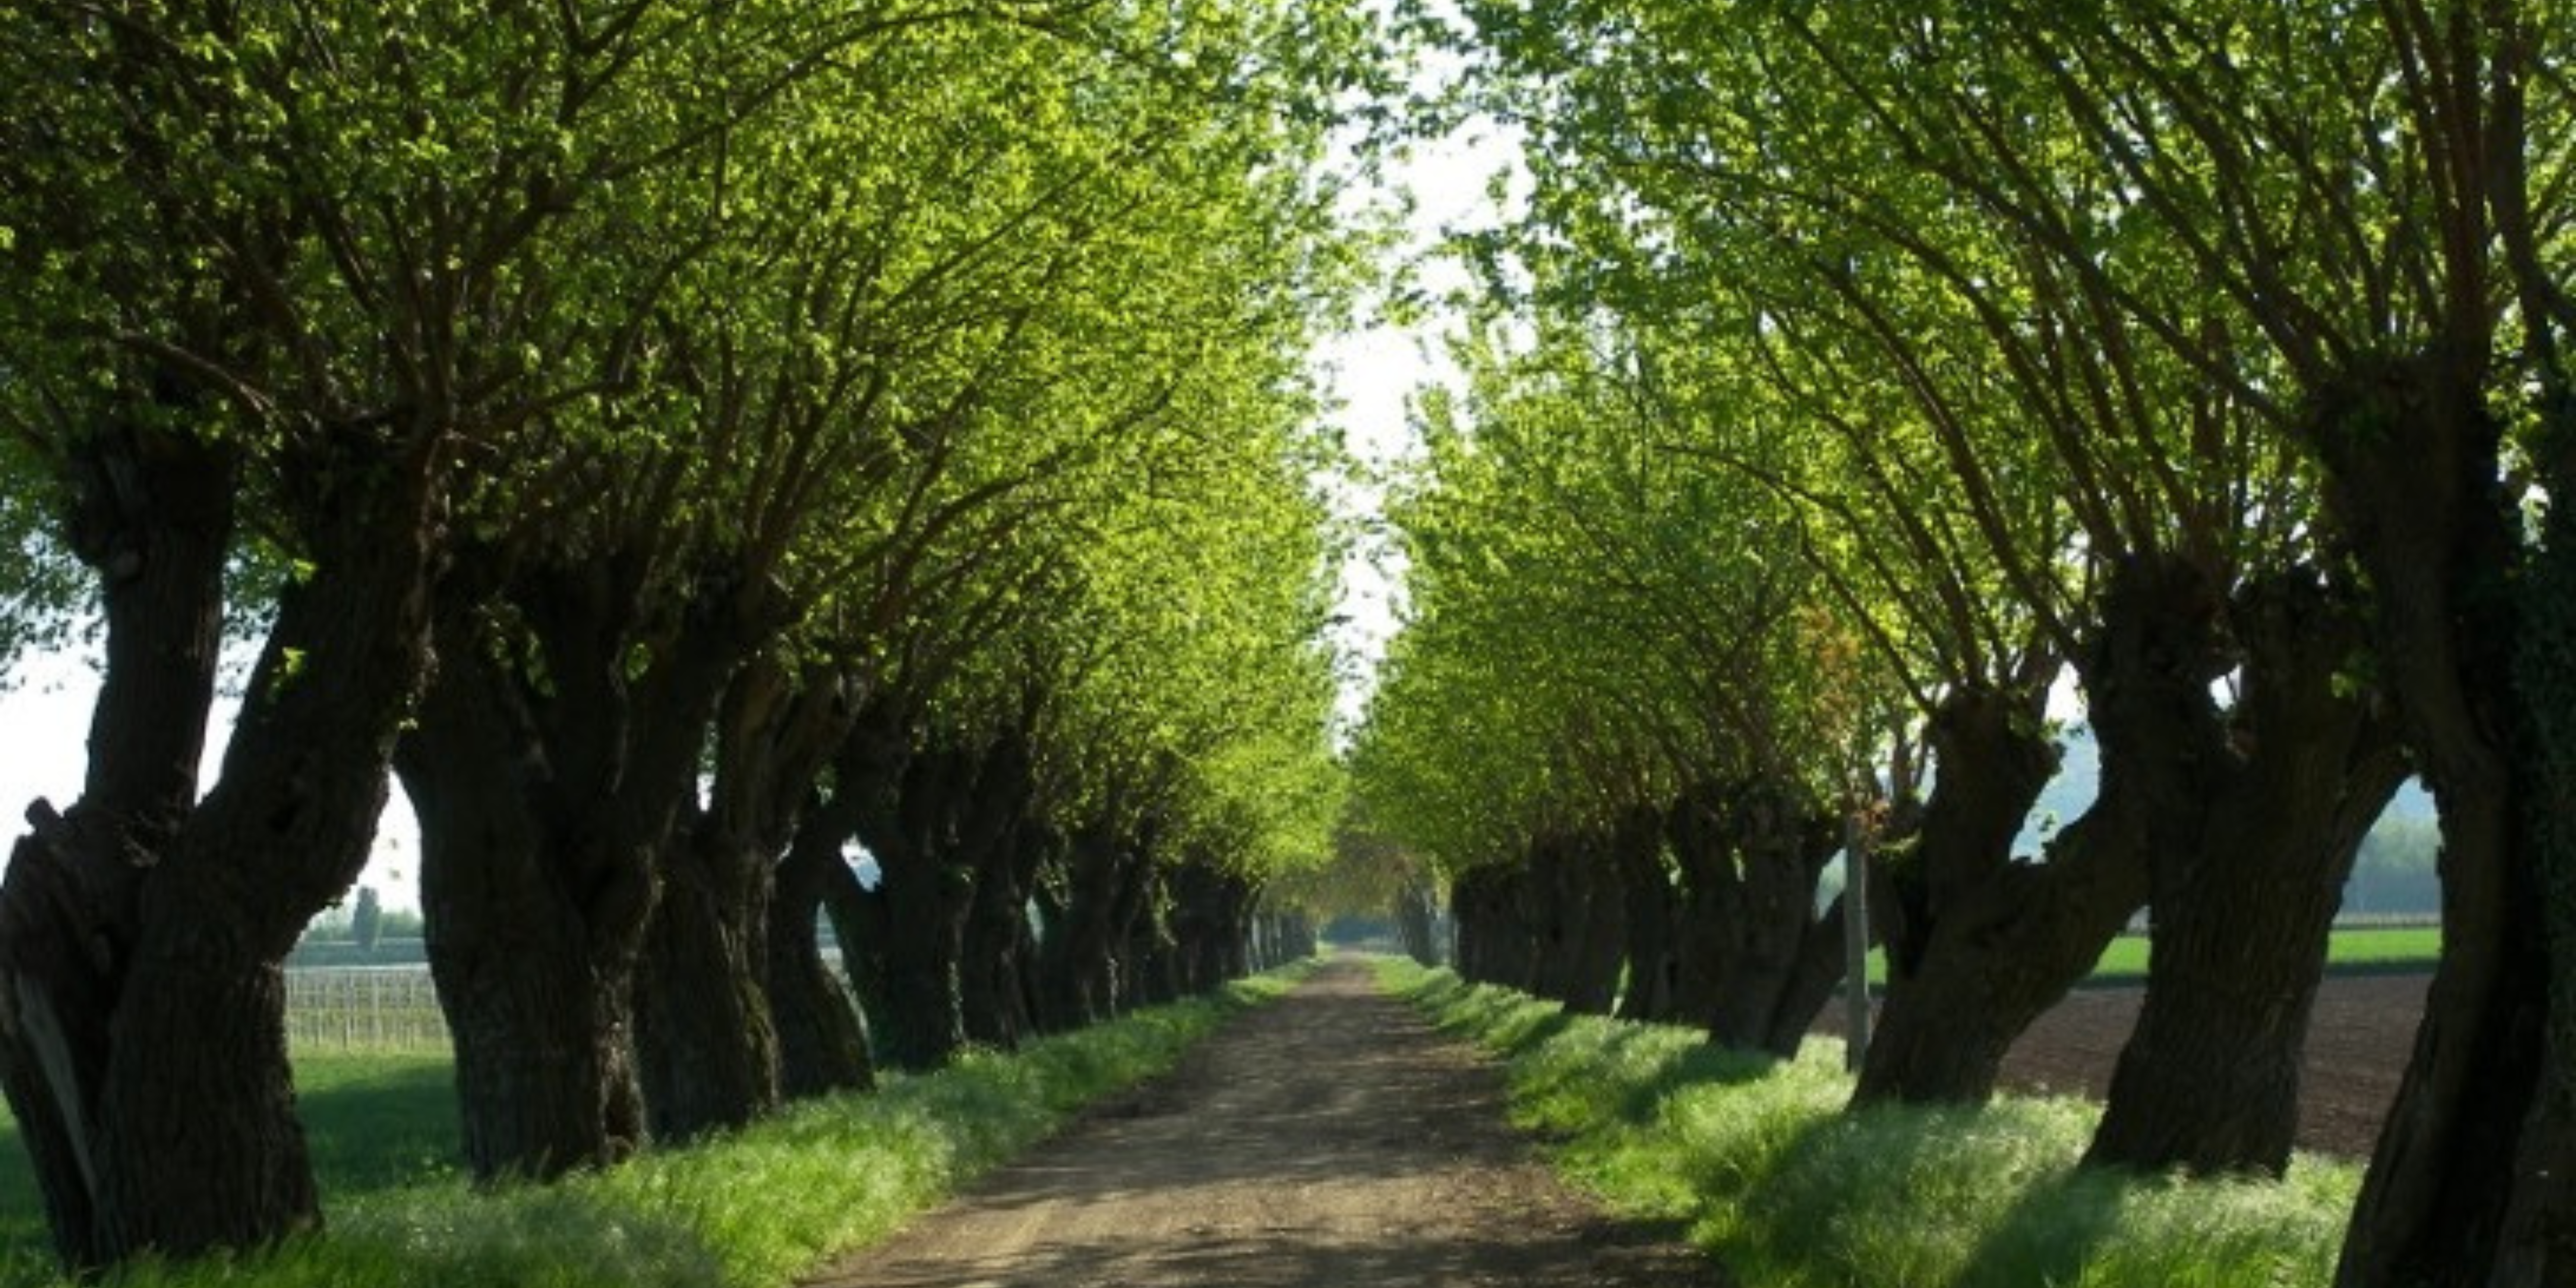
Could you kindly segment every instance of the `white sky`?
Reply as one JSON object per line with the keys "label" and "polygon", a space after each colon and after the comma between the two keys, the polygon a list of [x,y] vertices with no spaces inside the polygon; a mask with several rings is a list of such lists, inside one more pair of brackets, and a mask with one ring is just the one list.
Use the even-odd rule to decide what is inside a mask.
{"label": "white sky", "polygon": [[[1340,405],[1336,420],[1362,470],[1380,478],[1414,459],[1420,446],[1411,418],[1414,395],[1425,386],[1450,382],[1456,374],[1444,346],[1452,315],[1436,304],[1467,284],[1463,271],[1437,254],[1446,233],[1491,225],[1498,216],[1489,192],[1496,175],[1517,171],[1518,141],[1504,126],[1481,123],[1441,138],[1420,141],[1385,167],[1383,189],[1355,195],[1354,206],[1410,198],[1406,242],[1396,253],[1408,285],[1433,304],[1412,327],[1364,315],[1359,328],[1324,345],[1320,357],[1324,374]],[[1346,620],[1335,637],[1353,674],[1346,678],[1339,714],[1346,725],[1359,719],[1401,606],[1401,556],[1384,539],[1365,539],[1344,568],[1339,612]],[[1346,513],[1364,516],[1377,514],[1384,497],[1373,481],[1362,478],[1342,493]]]}
{"label": "white sky", "polygon": [[[39,796],[64,809],[77,800],[85,768],[87,727],[99,683],[95,648],[28,656],[10,669],[10,690],[0,694],[0,804],[9,814],[0,820],[0,835],[12,837],[22,831],[23,810]],[[372,856],[359,884],[375,885],[388,908],[417,909],[417,827],[397,783]],[[212,784],[238,702],[232,697],[217,697],[210,720],[213,731],[200,769],[200,787]],[[243,657],[234,671],[247,671],[248,659]]]}

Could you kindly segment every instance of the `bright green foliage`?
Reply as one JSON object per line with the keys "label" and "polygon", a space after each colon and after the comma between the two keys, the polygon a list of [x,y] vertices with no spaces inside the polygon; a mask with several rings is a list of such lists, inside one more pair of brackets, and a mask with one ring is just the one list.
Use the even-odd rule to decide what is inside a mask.
{"label": "bright green foliage", "polygon": [[1444,1029],[1475,1040],[1508,1060],[1516,1121],[1555,1140],[1558,1165],[1626,1213],[1688,1222],[1694,1239],[1743,1282],[1802,1288],[2024,1288],[2028,1285],[2243,1288],[2323,1282],[2330,1271],[2360,1175],[2350,1164],[2302,1158],[2279,1186],[2219,1180],[2142,1178],[2076,1168],[2098,1108],[2080,1101],[2009,1099],[1979,1111],[1878,1108],[1851,1115],[1839,1044],[1820,1040],[1791,1063],[1713,1049],[1690,1030],[1559,1015],[1554,1005],[1398,962],[1385,963],[1380,978],[1429,1012]]}
{"label": "bright green foliage", "polygon": [[[744,242],[783,297],[780,361],[830,374],[801,387],[843,390],[847,405],[777,440],[780,466],[749,476],[756,485],[798,487],[797,535],[777,564],[806,610],[781,649],[804,664],[836,667],[956,738],[1019,725],[1037,741],[1047,807],[1070,823],[1104,810],[1115,785],[1186,821],[1232,861],[1255,871],[1320,851],[1336,788],[1322,733],[1332,681],[1320,640],[1329,535],[1309,475],[1330,462],[1302,357],[1359,281],[1358,241],[1334,226],[1322,148],[1326,93],[1373,66],[1369,32],[1341,8],[1247,3],[1151,12],[1066,11],[1058,22],[960,27],[866,68],[866,83],[777,141],[774,162],[794,197],[773,222],[818,249],[774,264],[764,238]],[[710,516],[760,514],[764,501],[717,494]],[[843,483],[816,485],[795,463],[817,459],[847,470]]]}
{"label": "bright green foliage", "polygon": [[[337,1197],[331,1227],[270,1252],[177,1265],[144,1264],[120,1273],[118,1284],[191,1288],[207,1285],[496,1285],[781,1288],[834,1254],[866,1243],[1047,1134],[1084,1103],[1166,1069],[1225,1017],[1286,991],[1294,970],[1232,985],[1216,997],[1140,1012],[1081,1032],[1038,1040],[1012,1056],[973,1054],[935,1075],[892,1079],[881,1092],[806,1103],[753,1128],[694,1148],[654,1153],[621,1169],[548,1186],[473,1192],[443,1164],[455,1127],[443,1062],[403,1058],[305,1064],[306,1099],[323,1185]],[[50,1263],[31,1257],[0,1262],[1,1283],[55,1284]]]}
{"label": "bright green foliage", "polygon": [[1409,619],[1391,654],[1355,759],[1373,815],[1390,835],[1456,868],[1508,855],[1538,831],[1600,822],[1627,805],[1660,806],[1685,785],[1753,777],[1800,785],[1820,799],[1836,796],[1875,742],[1894,694],[1863,661],[1860,631],[1797,552],[1805,537],[1795,508],[1755,478],[1693,460],[1689,436],[1701,427],[1754,440],[1767,423],[1669,379],[1652,336],[1613,319],[1546,317],[1533,340],[1515,345],[1499,321],[1461,349],[1470,382],[1464,400],[1435,398],[1426,405],[1427,461],[1393,508],[1409,562]]}

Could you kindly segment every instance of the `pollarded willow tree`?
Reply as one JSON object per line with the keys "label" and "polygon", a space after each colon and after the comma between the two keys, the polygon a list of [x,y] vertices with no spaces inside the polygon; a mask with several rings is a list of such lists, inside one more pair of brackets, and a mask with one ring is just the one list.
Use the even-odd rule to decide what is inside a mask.
{"label": "pollarded willow tree", "polygon": [[[1626,175],[1625,198],[1657,213],[1666,267],[1729,286],[1768,382],[1860,450],[1874,475],[1905,472],[1947,491],[1979,551],[2084,683],[2108,764],[2099,804],[2037,870],[1997,867],[2002,855],[1917,846],[1925,881],[1904,891],[1932,932],[1901,948],[1897,995],[1862,1096],[1982,1097],[2010,1037],[2086,969],[2103,940],[2150,898],[2167,948],[2146,1035],[2134,1047],[2097,1151],[2120,1162],[2279,1169],[2294,1121],[2296,1054],[2342,872],[2399,772],[2391,727],[2338,681],[2362,635],[2348,576],[2313,537],[2314,486],[2261,423],[2265,356],[2236,342],[2246,322],[2222,299],[2146,326],[2131,321],[2013,225],[1981,217],[1939,178],[1910,165],[1922,138],[1885,125],[1897,109],[1926,111],[1906,87],[1947,58],[1938,25],[1917,33],[1891,18],[1892,48],[1869,54],[1863,18],[1775,32],[1751,6],[1732,25],[1642,26],[1621,54],[1575,71],[1534,70],[1573,109],[1660,93],[1652,128],[1567,129],[1564,147]],[[1951,96],[2039,143],[2014,181],[2067,196],[2096,244],[2167,279],[2184,271],[2176,249],[2130,218],[2119,187],[2055,163],[2078,130],[2045,94],[2001,73],[1967,77]],[[1969,910],[1972,885],[1984,906],[1959,927],[2004,919],[2014,933],[1940,934],[1935,901]],[[1634,262],[1615,225],[1596,216],[1570,224],[1595,252]],[[1854,392],[1848,370],[1880,364],[1893,379]],[[2243,699],[2223,706],[2206,689],[2231,674]],[[2210,370],[2232,371],[2236,384],[2209,389]],[[1834,483],[1788,483],[1826,497]]]}
{"label": "pollarded willow tree", "polygon": [[[1922,842],[1933,923],[1922,978],[1945,976],[1942,926],[2071,960],[2124,902],[2152,898],[2161,938],[2149,1015],[2124,1062],[2094,1156],[2113,1161],[2278,1167],[2298,1032],[2336,880],[2399,741],[2443,804],[2451,943],[2405,1102],[2392,1120],[2346,1251],[2347,1282],[2547,1280],[2564,1251],[2564,1193],[2543,1180],[2567,1160],[2568,1086],[2545,1035],[2565,1031],[2539,990],[2567,969],[2547,948],[2557,833],[2545,801],[2562,800],[2548,587],[2565,552],[2547,528],[2564,463],[2565,86],[2549,72],[2572,30],[2557,5],[2388,5],[2249,14],[2224,6],[1834,6],[1754,2],[1690,16],[1587,3],[1476,12],[1513,104],[1539,142],[1538,248],[1629,309],[1669,309],[1628,282],[1692,283],[1738,320],[1713,359],[1746,368],[1853,453],[1837,482],[1719,443],[1715,449],[1829,517],[1892,504],[1903,557],[1934,564],[1955,537],[1998,579],[1928,577],[1896,598],[1980,584],[2013,601],[2084,680],[2107,757],[2102,804],[2037,868],[1997,867],[1941,911],[1945,856]],[[2083,932],[2034,903],[2015,913],[1977,892],[2017,885],[2059,904],[2081,895]],[[2062,504],[2066,545],[2011,518],[2022,495]],[[1945,703],[1985,677],[1933,673],[1915,687]],[[2529,1092],[2471,1097],[2471,1066]],[[2207,686],[2225,676],[2238,691],[2222,708]]]}
{"label": "pollarded willow tree", "polygon": [[[260,1241],[314,1221],[317,1206],[288,1087],[279,963],[305,919],[343,892],[362,862],[387,790],[387,760],[429,659],[430,579],[449,546],[458,482],[510,457],[523,429],[618,378],[587,364],[548,361],[580,335],[650,316],[658,279],[614,283],[580,271],[571,228],[700,159],[723,129],[878,28],[885,13],[793,14],[760,5],[714,15],[635,1],[510,11],[436,4],[331,16],[116,5],[11,5],[0,18],[11,173],[0,194],[8,300],[0,349],[11,425],[48,478],[62,544],[96,574],[108,654],[82,798],[65,812],[39,806],[0,896],[0,945],[12,983],[1,1074],[34,1156],[58,1248],[72,1265]],[[217,780],[197,783],[219,627],[228,610],[265,621],[265,639]],[[225,569],[253,556],[286,571],[272,605],[228,602]]]}
{"label": "pollarded willow tree", "polygon": [[[1289,289],[1279,255],[1223,263],[1174,248],[1237,246],[1298,214],[1244,181],[1246,148],[1279,141],[1278,104],[1254,96],[1239,115],[1220,115],[1204,81],[1162,77],[1102,43],[1219,40],[1208,30],[1033,31],[1017,24],[959,19],[911,29],[868,51],[850,77],[792,87],[651,217],[598,232],[595,248],[696,246],[668,276],[671,303],[647,323],[602,337],[634,390],[551,417],[545,453],[481,498],[492,532],[450,566],[448,668],[426,705],[403,769],[423,807],[434,958],[458,1016],[472,1157],[482,1174],[554,1171],[620,1156],[645,1129],[673,1137],[741,1121],[776,1099],[776,1059],[761,996],[769,872],[805,790],[863,708],[897,701],[871,662],[940,579],[1012,552],[1010,541],[1154,453],[1149,438],[1219,367],[1201,352],[1259,280]],[[1208,43],[1195,56],[1231,55],[1264,84],[1286,78],[1247,13],[1239,50]],[[780,657],[802,654],[803,703],[791,701]],[[712,743],[715,798],[698,802],[695,779]],[[901,99],[893,85],[947,83],[947,93]]]}
{"label": "pollarded willow tree", "polygon": [[[344,889],[363,858],[399,733],[432,851],[428,885],[442,992],[457,1021],[470,1157],[480,1173],[545,1173],[622,1155],[649,1117],[673,1135],[755,1114],[778,1094],[760,939],[771,860],[917,612],[956,608],[960,637],[994,596],[941,598],[951,573],[1018,558],[1014,532],[1109,492],[1108,481],[1160,458],[1172,420],[1247,410],[1191,391],[1248,386],[1227,344],[1293,355],[1333,258],[1312,177],[1330,94],[1366,64],[1366,26],[1338,8],[1206,4],[1149,12],[1078,5],[695,8],[631,0],[521,11],[430,5],[334,18],[123,6],[10,6],[0,33],[12,170],[0,184],[0,378],[17,462],[51,483],[59,540],[99,578],[109,655],[84,799],[64,815],[40,806],[0,898],[7,1084],[69,1263],[260,1242],[316,1219],[283,1050],[278,963],[302,921]],[[225,610],[272,619],[222,776],[201,799],[195,776]],[[248,560],[283,570],[274,606],[227,601],[226,568]],[[640,1014],[627,995],[638,962],[654,967]]]}
{"label": "pollarded willow tree", "polygon": [[1695,1022],[1729,1045],[1793,1051],[1841,970],[1841,920],[1815,910],[1817,876],[1840,842],[1839,820],[1868,793],[1853,756],[1882,716],[1851,627],[1806,565],[1776,549],[1793,538],[1788,508],[1751,479],[1697,468],[1658,440],[1674,410],[1633,339],[1604,314],[1545,317],[1527,350],[1473,349],[1466,404],[1433,403],[1426,480],[1397,513],[1410,557],[1413,613],[1360,743],[1361,788],[1373,812],[1398,840],[1439,856],[1456,877],[1462,967],[1598,1010]]}

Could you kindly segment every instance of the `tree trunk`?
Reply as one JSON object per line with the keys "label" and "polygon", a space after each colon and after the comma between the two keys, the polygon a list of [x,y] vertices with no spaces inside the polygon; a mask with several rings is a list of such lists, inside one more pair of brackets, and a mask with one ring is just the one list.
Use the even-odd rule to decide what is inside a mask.
{"label": "tree trunk", "polygon": [[[26,811],[33,832],[17,842],[0,889],[0,1043],[0,1077],[32,1163],[57,1253],[75,1271],[111,1261],[101,1233],[94,1114],[114,1047],[110,1032],[131,964],[106,949],[132,933],[140,890],[153,869],[138,861],[163,854],[194,802],[220,643],[223,571],[233,522],[234,467],[229,458],[184,436],[118,430],[87,444],[73,459],[77,496],[69,534],[76,555],[100,572],[107,664],[93,716],[82,797],[65,816],[40,799]],[[309,1192],[270,1203],[279,1231],[311,1217],[315,1202]],[[275,1152],[288,1162],[301,1147],[281,1142]]]}
{"label": "tree trunk", "polygon": [[1613,861],[1625,907],[1623,920],[1627,936],[1626,989],[1616,1012],[1621,1019],[1656,1023],[1673,1018],[1678,961],[1674,941],[1675,903],[1673,876],[1664,854],[1661,821],[1652,809],[1631,809],[1613,838]]}
{"label": "tree trunk", "polygon": [[1872,873],[1871,910],[1888,953],[1888,1007],[1907,1006],[1900,998],[1923,968],[1938,926],[1981,886],[2014,863],[2011,845],[2059,764],[2059,752],[2044,730],[2041,688],[2017,695],[1974,685],[1952,689],[1930,719],[1926,740],[1939,771],[1929,800],[1916,810],[1910,834],[1880,847]]}
{"label": "tree trunk", "polygon": [[1564,834],[1541,831],[1520,859],[1520,884],[1511,887],[1517,903],[1517,918],[1530,932],[1530,972],[1525,989],[1554,1002],[1564,1002],[1574,979],[1574,958],[1581,947],[1577,933],[1582,922],[1582,892]]}
{"label": "tree trunk", "polygon": [[1203,856],[1179,864],[1171,876],[1172,902],[1171,922],[1180,991],[1192,995],[1207,993],[1226,978],[1225,939],[1229,931],[1229,878]]}
{"label": "tree trunk", "polygon": [[780,1052],[765,988],[773,860],[711,817],[701,817],[679,830],[663,851],[661,891],[643,944],[636,980],[636,1050],[651,1132],[658,1140],[686,1141],[714,1130],[739,1127],[776,1108],[780,1098]]}
{"label": "tree trunk", "polygon": [[818,922],[826,884],[836,878],[856,884],[827,825],[816,829],[810,816],[778,870],[767,937],[769,953],[766,994],[779,1047],[780,1093],[787,1099],[807,1099],[847,1090],[870,1090],[875,1084],[867,1040],[852,998],[824,963],[819,946]]}
{"label": "tree trunk", "polygon": [[2201,715],[2202,732],[2187,748],[2186,779],[2202,808],[2195,828],[2154,848],[2154,947],[2144,1009],[2119,1061],[2088,1161],[2154,1169],[2279,1174],[2286,1168],[2297,1125],[2300,1057],[2341,891],[2359,843],[2406,773],[2392,727],[2337,692],[2339,668],[2363,645],[2358,621],[2313,581],[2292,575],[2249,587],[2235,613],[2233,634],[2243,652],[2243,698],[2228,729],[2212,703]]}
{"label": "tree trunk", "polygon": [[[1536,938],[1523,919],[1521,891],[1527,880],[1525,870],[1517,865],[1496,864],[1472,869],[1457,878],[1455,899],[1462,919],[1474,922],[1471,980],[1530,992],[1536,977]],[[1462,947],[1462,967],[1472,959]],[[1462,946],[1470,939],[1462,932]]]}
{"label": "tree trunk", "polygon": [[1779,993],[1761,1049],[1793,1059],[1820,1013],[1836,995],[1837,987],[1846,983],[1850,968],[1846,954],[1848,932],[1843,895],[1836,895],[1823,912],[1815,916],[1799,938],[1796,955]]}
{"label": "tree trunk", "polygon": [[1792,1054],[1823,995],[1819,993],[1805,1017],[1791,1017],[1791,985],[1810,939],[1820,932],[1814,909],[1816,880],[1833,852],[1835,832],[1828,819],[1794,788],[1759,778],[1731,786],[1709,785],[1687,795],[1676,806],[1666,828],[1683,873],[1682,917],[1676,952],[1683,963],[1674,987],[1678,1018],[1707,1027],[1714,1042],[1746,1050],[1776,1050],[1783,1028],[1796,1028],[1783,1054]]}
{"label": "tree trunk", "polygon": [[1577,1014],[1610,1015],[1618,998],[1621,971],[1628,954],[1625,895],[1613,855],[1616,840],[1608,834],[1586,834],[1568,841],[1567,889],[1574,895],[1572,946],[1564,970],[1566,1009]]}
{"label": "tree trunk", "polygon": [[[963,1014],[970,1039],[1004,1050],[1015,1049],[1036,1032],[1032,1004],[1026,990],[1026,957],[1035,948],[1027,917],[1030,889],[1057,842],[1045,826],[1025,819],[997,844],[990,846],[979,871],[964,935]],[[1025,801],[1015,808],[1027,810]]]}
{"label": "tree trunk", "polygon": [[[735,670],[718,713],[712,802],[690,813],[663,852],[663,891],[644,943],[637,983],[637,1048],[652,1130],[661,1138],[679,1140],[746,1123],[776,1108],[782,1093],[782,1052],[767,984],[775,959],[769,942],[778,869],[797,832],[799,817],[827,760],[845,743],[857,717],[840,674],[819,669],[799,681],[772,657],[762,656]],[[799,945],[816,973],[814,905],[805,905]],[[804,1017],[807,1041],[830,1043],[833,1035],[813,1029],[834,1019],[827,1009]]]}
{"label": "tree trunk", "polygon": [[[782,1095],[797,1099],[875,1086],[875,1066],[859,1000],[882,993],[882,907],[862,888],[843,851],[871,810],[886,811],[897,769],[909,754],[908,735],[885,705],[872,705],[853,713],[831,755],[832,791],[802,808],[777,877],[770,931],[769,1003],[780,1046]],[[818,912],[828,913],[840,947],[844,977],[837,980],[821,958],[816,924]]]}
{"label": "tree trunk", "polygon": [[884,906],[884,987],[871,1001],[885,1058],[898,1067],[919,1070],[943,1065],[966,1041],[963,962],[967,919],[975,901],[978,876],[992,861],[1006,862],[1012,833],[1029,805],[1032,768],[1025,740],[1009,732],[978,749],[946,748],[915,754],[907,769],[893,810],[862,821],[862,835],[885,873],[875,897]]}
{"label": "tree trunk", "polygon": [[[92,765],[73,845],[42,821],[0,889],[6,1083],[27,1130],[66,1262],[87,1268],[150,1251],[172,1256],[265,1242],[319,1220],[283,1039],[282,961],[310,916],[343,893],[363,866],[387,792],[390,745],[426,666],[428,561],[436,534],[432,453],[334,428],[302,535],[314,572],[284,590],[214,787],[188,808],[193,768],[176,760],[183,744],[203,743],[203,670],[221,603],[209,569],[229,525],[230,460],[199,444],[102,444],[109,524],[102,571],[113,615],[110,666],[143,666],[130,687],[112,676],[93,718]],[[140,519],[140,508],[171,506],[168,519]],[[147,695],[176,705],[147,710]]]}
{"label": "tree trunk", "polygon": [[1066,852],[1061,897],[1057,899],[1040,950],[1044,960],[1043,1022],[1050,1031],[1062,1032],[1096,1023],[1115,1013],[1118,968],[1115,916],[1133,854],[1113,829],[1102,823],[1076,830]]}
{"label": "tree trunk", "polygon": [[422,835],[421,888],[431,974],[452,1035],[465,1160],[480,1181],[551,1177],[583,1167],[612,1164],[631,1154],[645,1138],[642,1103],[631,1046],[633,954],[651,896],[651,865],[638,853],[628,863],[602,862],[593,870],[611,879],[585,900],[553,878],[546,858],[551,836],[528,791],[542,757],[531,736],[508,719],[514,698],[477,647],[452,647],[401,748],[400,764]]}
{"label": "tree trunk", "polygon": [[2103,755],[2102,781],[2094,806],[2052,840],[2040,864],[2011,863],[2008,842],[2054,762],[2038,737],[2035,707],[1970,692],[1968,702],[1945,708],[1931,730],[1940,769],[1914,856],[1889,856],[1899,921],[1888,997],[1856,1090],[1855,1106],[1885,1101],[1980,1103],[1991,1097],[2004,1053],[2024,1029],[2094,967],[2102,950],[2150,895],[2150,843],[2197,817],[2202,803],[2175,769],[2218,666],[2215,624],[2221,607],[2204,577],[2175,560],[2136,556],[2116,566],[2103,600],[2100,624],[2081,666]]}
{"label": "tree trunk", "polygon": [[[1418,964],[1428,967],[1440,965],[1436,934],[1436,907],[1433,892],[1417,881],[1409,879],[1398,891],[1395,913],[1400,940],[1407,955]],[[1265,969],[1282,963],[1274,960],[1265,964]],[[1274,943],[1272,957],[1278,956]]]}
{"label": "tree trunk", "polygon": [[1460,977],[1472,983],[1495,983],[1490,961],[1492,931],[1488,924],[1489,869],[1475,868],[1456,873],[1451,879],[1449,897],[1455,924],[1454,966]]}
{"label": "tree trunk", "polygon": [[[2566,870],[2539,843],[2564,823],[2547,815],[2568,793],[2553,746],[2520,731],[2563,722],[2569,695],[2544,687],[2563,661],[2540,646],[2565,647],[2565,603],[2542,597],[2568,587],[2565,507],[2551,505],[2546,545],[2516,587],[2522,517],[2499,496],[2501,427],[2484,407],[2483,346],[2465,346],[2358,372],[2320,403],[2310,440],[2326,464],[2329,504],[2370,583],[2370,633],[2405,741],[2440,810],[2444,945],[2410,1063],[2363,1184],[2337,1274],[2339,1287],[2556,1283],[2576,1261],[2576,1142],[2570,1139],[2567,1002],[2552,1003],[2550,919],[2567,915]],[[2552,623],[2559,634],[2522,636],[2533,622]]]}
{"label": "tree trunk", "polygon": [[468,591],[506,565],[512,577],[501,589],[527,627],[541,662],[516,638],[494,638],[476,594],[456,593],[440,629],[441,670],[403,743],[400,768],[420,816],[423,895],[433,976],[455,1037],[468,1162],[478,1179],[542,1178],[622,1160],[640,1143],[644,1128],[635,1052],[635,972],[658,892],[660,859],[693,788],[721,695],[772,613],[764,585],[700,576],[688,600],[664,604],[648,593],[649,554],[614,550],[575,565],[512,565],[496,552],[461,552],[449,575]]}
{"label": "tree trunk", "polygon": [[1133,1009],[1169,1003],[1179,998],[1178,959],[1167,922],[1169,873],[1162,865],[1141,865],[1131,879],[1129,897],[1123,901],[1128,912],[1120,989],[1121,1009]]}

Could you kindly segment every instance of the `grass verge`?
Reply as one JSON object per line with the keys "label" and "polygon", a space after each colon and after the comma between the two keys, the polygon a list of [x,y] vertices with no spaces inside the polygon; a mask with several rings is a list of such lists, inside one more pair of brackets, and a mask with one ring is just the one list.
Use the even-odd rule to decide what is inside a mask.
{"label": "grass verge", "polygon": [[1555,1005],[1392,958],[1380,966],[1382,984],[1426,1010],[1443,1029],[1488,1047],[1507,1061],[1516,1123],[1549,1139],[1558,1168],[1627,1216],[1680,1223],[1741,1282],[1775,1288],[2113,1288],[2270,1288],[2326,1282],[2360,1181],[2357,1166],[2302,1157],[2282,1183],[2146,1177],[2078,1169],[2099,1106],[2072,1099],[2006,1098],[1983,1110],[1880,1109],[1845,1114],[1850,1087],[1838,1041],[1812,1040],[1799,1060],[1783,1062],[1714,1049],[1687,1029],[1566,1016]]}
{"label": "grass verge", "polygon": [[[329,1208],[329,1228],[257,1254],[132,1266],[108,1281],[123,1288],[210,1288],[219,1285],[403,1288],[465,1284],[568,1288],[771,1288],[883,1236],[904,1219],[1050,1134],[1085,1103],[1166,1070],[1226,1017],[1288,991],[1302,966],[1228,986],[1215,996],[1148,1010],[1082,1031],[1043,1039],[1013,1054],[971,1053],[940,1073],[888,1079],[878,1092],[800,1104],[749,1128],[688,1148],[649,1153],[622,1167],[553,1184],[477,1192],[443,1165],[409,1156],[418,1130],[453,1129],[453,1106],[422,1101],[419,1078],[445,1095],[445,1070],[383,1069],[407,1113],[393,1152],[351,1141],[342,1147],[315,1121],[316,1159]],[[9,1285],[57,1283],[39,1249],[11,1249]],[[382,1186],[387,1170],[427,1166],[435,1178]],[[319,1088],[303,1093],[313,1120]]]}

